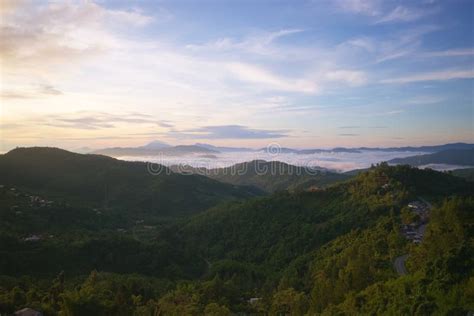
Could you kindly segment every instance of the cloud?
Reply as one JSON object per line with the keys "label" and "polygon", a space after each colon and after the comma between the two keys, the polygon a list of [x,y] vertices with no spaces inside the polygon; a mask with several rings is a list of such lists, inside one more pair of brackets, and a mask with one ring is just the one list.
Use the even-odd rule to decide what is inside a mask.
{"label": "cloud", "polygon": [[434,25],[424,25],[422,26],[412,27],[408,29],[385,36],[383,40],[373,37],[363,36],[350,39],[340,44],[338,48],[343,51],[350,50],[352,56],[359,54],[359,56],[368,62],[377,64],[410,56],[417,56],[422,45],[422,37],[427,34],[440,30],[440,26]]}
{"label": "cloud", "polygon": [[174,123],[173,125],[170,121],[165,120],[161,120],[156,123],[161,127],[168,128],[172,128],[174,127]]}
{"label": "cloud", "polygon": [[380,2],[375,0],[338,0],[334,3],[343,11],[351,13],[367,15],[368,16],[376,16],[380,14]]}
{"label": "cloud", "polygon": [[375,0],[335,0],[336,5],[341,11],[355,14],[364,15],[375,19],[374,24],[402,22],[409,22],[417,20],[429,15],[439,12],[439,7],[425,6],[419,8],[409,7],[399,5],[392,9],[388,9],[387,6],[391,2]]}
{"label": "cloud", "polygon": [[445,100],[445,98],[437,96],[424,95],[426,96],[420,95],[422,96],[417,96],[410,99],[405,102],[406,103],[412,105],[417,105],[434,104],[439,103]]}
{"label": "cloud", "polygon": [[392,84],[403,84],[416,82],[431,81],[441,81],[461,79],[469,79],[474,78],[474,70],[446,70],[442,71],[422,73],[395,78],[389,79],[385,79],[380,81],[381,83]]}
{"label": "cloud", "polygon": [[347,133],[341,133],[343,134],[338,134],[338,136],[348,137],[352,137],[359,136],[359,134]]}
{"label": "cloud", "polygon": [[237,40],[227,37],[222,38],[202,44],[192,44],[186,45],[186,48],[193,51],[198,51],[210,50],[222,52],[225,51],[233,51],[238,50],[244,52],[256,54],[267,55],[273,54],[274,50],[268,46],[280,38],[291,35],[303,32],[303,29],[280,29],[282,30],[271,32],[263,32],[245,38],[241,40]]}
{"label": "cloud", "polygon": [[346,43],[352,46],[362,48],[367,51],[370,52],[372,52],[376,50],[376,43],[371,38],[367,37],[358,37],[360,38],[355,38],[347,41]]}
{"label": "cloud", "polygon": [[366,127],[354,125],[355,126],[341,126],[337,128],[342,129],[358,129],[362,128],[373,129],[384,129],[388,127],[386,126],[368,126]]}
{"label": "cloud", "polygon": [[168,134],[171,136],[177,138],[208,139],[257,139],[280,138],[288,136],[288,130],[276,130],[254,129],[240,125],[221,125],[219,126],[208,126],[180,131],[173,131]]}
{"label": "cloud", "polygon": [[1,88],[0,97],[2,99],[21,99],[42,98],[52,96],[62,95],[63,93],[58,89],[51,85],[47,84],[40,84],[36,85],[25,86],[21,89],[15,88],[17,89],[7,89]]}
{"label": "cloud", "polygon": [[463,49],[453,49],[441,51],[436,51],[420,53],[419,56],[424,58],[429,57],[448,57],[469,56],[473,56],[474,54],[474,48],[465,48]]}
{"label": "cloud", "polygon": [[284,91],[310,93],[316,93],[319,89],[317,83],[304,79],[292,79],[278,76],[258,66],[245,63],[227,63],[227,69],[239,79],[243,81],[264,85],[271,89]]}
{"label": "cloud", "polygon": [[0,31],[2,38],[0,46],[0,54],[3,59],[9,62],[27,62],[29,66],[35,63],[40,65],[51,64],[89,56],[101,52],[106,46],[114,46],[116,41],[111,29],[117,26],[123,25],[142,26],[152,21],[154,19],[137,11],[108,10],[92,2],[86,2],[79,4],[68,2],[61,2],[44,5],[29,5],[3,15],[0,24]]}
{"label": "cloud", "polygon": [[22,127],[22,125],[17,123],[0,123],[0,128],[1,130],[14,129],[21,127]]}
{"label": "cloud", "polygon": [[392,116],[390,115],[395,115],[399,114],[404,113],[404,110],[391,110],[393,111],[389,111],[379,114],[383,116],[383,115],[387,115]]}
{"label": "cloud", "polygon": [[376,21],[375,24],[387,23],[402,22],[409,22],[417,20],[421,18],[435,13],[440,10],[437,8],[425,8],[421,9],[409,8],[402,6],[398,6],[387,14]]}
{"label": "cloud", "polygon": [[51,115],[47,117],[42,117],[32,120],[38,123],[53,127],[89,130],[107,129],[116,127],[119,124],[156,124],[159,122],[152,118],[146,118],[140,114],[128,113],[121,115],[112,114],[100,112],[80,112],[78,113],[55,115]]}
{"label": "cloud", "polygon": [[365,73],[361,71],[341,70],[334,70],[326,73],[326,78],[330,81],[334,81],[343,82],[348,84],[352,86],[359,86],[364,84],[367,82],[367,78]]}
{"label": "cloud", "polygon": [[357,129],[362,127],[360,126],[341,126],[337,128],[344,129]]}

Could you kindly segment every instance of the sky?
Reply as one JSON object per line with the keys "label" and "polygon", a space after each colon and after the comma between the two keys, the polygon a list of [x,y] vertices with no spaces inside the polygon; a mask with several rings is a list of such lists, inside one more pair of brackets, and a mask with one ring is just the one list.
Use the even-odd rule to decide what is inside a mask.
{"label": "sky", "polygon": [[55,146],[70,149],[142,145],[153,140],[176,144],[210,143],[215,145],[261,147],[274,142],[283,147],[306,148],[424,145],[458,142],[474,142],[474,1],[452,0],[394,1],[388,0],[236,1],[118,1],[77,1],[1,0],[0,5],[0,151],[20,146]]}

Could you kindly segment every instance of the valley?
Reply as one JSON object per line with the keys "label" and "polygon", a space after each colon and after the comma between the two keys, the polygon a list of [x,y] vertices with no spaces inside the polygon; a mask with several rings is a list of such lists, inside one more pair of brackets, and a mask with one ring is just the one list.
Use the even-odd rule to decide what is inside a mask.
{"label": "valley", "polygon": [[[199,175],[162,174],[146,176],[146,164],[122,162],[101,156],[74,154],[50,148],[31,148],[13,152],[0,157],[0,173],[3,183],[0,192],[2,228],[0,232],[0,281],[0,311],[9,312],[28,306],[52,315],[58,312],[81,313],[86,310],[99,314],[139,313],[200,314],[213,307],[221,313],[258,313],[262,311],[323,314],[344,313],[362,313],[419,310],[428,304],[433,311],[449,312],[455,309],[469,308],[469,297],[460,295],[455,302],[443,299],[458,289],[470,287],[470,233],[474,203],[471,183],[447,173],[401,166],[378,165],[352,176],[336,177],[332,173],[292,174],[290,165],[282,165],[281,174],[257,174],[251,167],[248,181],[242,174],[242,183],[227,184]],[[188,206],[192,211],[183,212],[178,197],[184,194],[181,189],[172,194],[175,181],[191,181],[197,203]],[[155,208],[143,207],[142,196],[130,193],[128,186],[154,185],[155,181],[161,183],[154,192]],[[422,303],[402,294],[390,294],[406,281],[416,288],[426,281]],[[282,184],[279,189],[263,190],[253,187],[255,179]],[[439,260],[457,260],[457,267],[441,266],[436,274],[431,274],[432,265]],[[441,277],[453,280],[443,291],[436,287]],[[347,303],[357,296],[372,303],[355,306]],[[330,180],[313,191],[314,181],[322,181],[328,175]],[[98,178],[97,164],[109,171]],[[102,188],[105,182],[110,189],[97,192],[89,188]],[[414,222],[421,235],[412,234],[411,226]],[[122,203],[122,195],[136,198]],[[384,287],[387,291],[374,294],[378,287]],[[68,183],[56,182],[67,175]],[[409,303],[403,308],[398,305],[401,300]],[[107,183],[106,176],[115,180]]]}

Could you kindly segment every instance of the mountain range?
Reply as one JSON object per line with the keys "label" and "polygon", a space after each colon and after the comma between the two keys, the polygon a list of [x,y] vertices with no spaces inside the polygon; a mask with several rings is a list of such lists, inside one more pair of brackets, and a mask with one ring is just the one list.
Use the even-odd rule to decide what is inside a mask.
{"label": "mountain range", "polygon": [[[255,184],[274,193],[267,194],[255,188],[224,183],[201,175],[178,174],[163,166],[123,161],[99,155],[77,154],[55,148],[18,148],[0,157],[0,313],[9,315],[28,306],[55,315],[63,312],[68,315],[229,315],[235,314],[306,315],[466,315],[471,308],[473,215],[472,183],[451,174],[401,165],[393,166],[383,163],[353,174],[352,178],[313,190],[278,190],[299,187],[298,172],[304,189],[310,181],[324,181],[324,170],[301,168],[278,162],[254,161],[215,171],[223,181]],[[411,243],[402,233],[406,218],[427,229],[421,244]],[[408,206],[415,201],[429,210],[429,222],[420,222]],[[400,276],[392,266],[399,256],[406,257],[407,274]]]}
{"label": "mountain range", "polygon": [[444,150],[437,152],[431,154],[419,155],[403,158],[398,158],[390,160],[389,163],[396,164],[407,164],[413,166],[423,166],[431,164],[443,164],[463,166],[474,166],[474,148],[469,149],[454,149]]}
{"label": "mountain range", "polygon": [[87,154],[77,154],[56,148],[35,147],[31,148],[18,148],[0,156],[0,178],[3,185],[13,185],[54,198],[81,205],[97,207],[112,207],[134,209],[137,213],[144,212],[162,216],[177,216],[203,210],[224,200],[248,197],[264,194],[261,190],[251,187],[238,186],[222,183],[204,176],[196,175],[185,175],[174,173],[164,166],[158,165],[151,165],[141,162],[130,162],[99,155]]}
{"label": "mountain range", "polygon": [[143,146],[135,147],[115,147],[96,150],[90,153],[101,154],[115,157],[122,156],[152,156],[156,155],[177,156],[181,156],[193,154],[212,154],[236,152],[265,152],[274,154],[283,153],[305,154],[326,153],[360,153],[364,151],[393,152],[420,152],[433,153],[445,150],[462,149],[474,149],[474,144],[460,143],[454,143],[434,146],[404,147],[359,147],[353,148],[337,147],[330,149],[297,149],[282,147],[267,147],[256,149],[241,147],[232,147],[218,146],[202,143],[197,143],[193,145],[180,145],[174,146],[158,141],[154,141]]}
{"label": "mountain range", "polygon": [[255,186],[267,192],[273,192],[283,190],[295,191],[304,190],[317,190],[337,182],[345,180],[351,177],[349,174],[338,173],[320,168],[300,167],[277,161],[253,160],[253,161],[236,164],[232,166],[224,168],[209,169],[203,168],[195,168],[185,165],[174,165],[169,167],[172,171],[189,174],[200,174],[222,182],[237,185]]}

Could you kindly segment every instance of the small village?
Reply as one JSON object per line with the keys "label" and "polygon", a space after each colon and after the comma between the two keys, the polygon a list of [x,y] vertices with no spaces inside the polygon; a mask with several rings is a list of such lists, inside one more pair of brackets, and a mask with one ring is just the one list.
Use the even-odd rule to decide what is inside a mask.
{"label": "small village", "polygon": [[407,204],[408,209],[416,215],[416,220],[409,224],[402,224],[401,231],[405,238],[411,241],[416,244],[418,244],[422,241],[429,218],[430,205],[428,203],[420,201],[413,201]]}
{"label": "small village", "polygon": [[[14,187],[8,187],[4,185],[0,185],[0,192],[7,196],[11,196],[16,198],[20,198],[21,204],[10,205],[10,210],[17,216],[23,216],[25,208],[28,209],[32,209],[47,208],[51,207],[57,203],[40,196],[31,194],[24,192],[18,188]],[[25,242],[37,242],[43,240],[47,238],[54,238],[54,235],[30,234],[20,239]]]}

